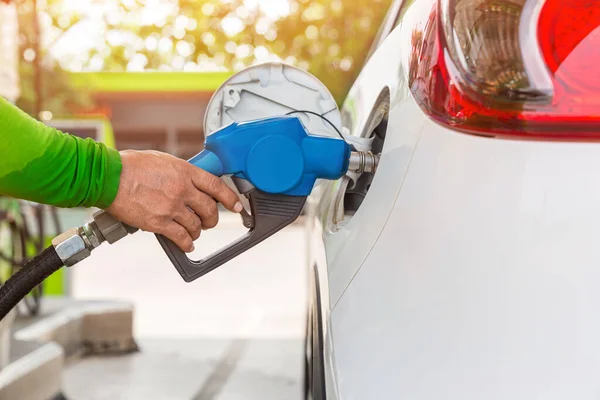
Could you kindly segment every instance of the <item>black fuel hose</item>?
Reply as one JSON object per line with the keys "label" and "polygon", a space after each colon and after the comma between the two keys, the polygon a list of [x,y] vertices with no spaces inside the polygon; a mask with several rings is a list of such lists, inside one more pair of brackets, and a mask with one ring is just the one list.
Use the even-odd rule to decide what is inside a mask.
{"label": "black fuel hose", "polygon": [[54,246],[49,246],[38,255],[29,260],[24,266],[0,286],[0,321],[29,293],[37,286],[39,285],[48,277],[63,266],[63,262],[56,252]]}

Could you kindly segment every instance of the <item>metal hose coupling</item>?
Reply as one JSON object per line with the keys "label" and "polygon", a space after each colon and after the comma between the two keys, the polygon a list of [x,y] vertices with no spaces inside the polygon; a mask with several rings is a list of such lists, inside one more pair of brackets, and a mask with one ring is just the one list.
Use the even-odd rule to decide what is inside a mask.
{"label": "metal hose coupling", "polygon": [[376,172],[380,157],[380,154],[374,154],[370,151],[366,152],[362,151],[354,151],[350,153],[349,164],[349,170],[360,174],[365,173],[369,173],[373,174]]}
{"label": "metal hose coupling", "polygon": [[111,215],[105,211],[99,211],[93,214],[93,221],[80,227],[70,229],[54,238],[52,242],[56,252],[63,262],[65,266],[72,266],[90,256],[92,250],[96,248],[105,241],[111,245],[129,234],[135,233],[138,229],[125,224],[117,220]]}

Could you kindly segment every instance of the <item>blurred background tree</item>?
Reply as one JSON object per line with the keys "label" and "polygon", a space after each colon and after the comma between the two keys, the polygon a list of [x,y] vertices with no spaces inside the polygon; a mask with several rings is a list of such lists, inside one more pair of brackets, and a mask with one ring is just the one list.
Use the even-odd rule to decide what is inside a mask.
{"label": "blurred background tree", "polygon": [[[63,71],[206,71],[225,70],[236,71],[253,64],[271,60],[282,60],[308,70],[321,79],[330,89],[339,102],[343,99],[361,67],[391,0],[74,0],[38,0],[42,35],[45,108],[61,114],[74,104],[85,103],[86,99],[69,90],[67,77]],[[33,109],[32,67],[35,56],[31,6],[32,0],[20,0],[21,35],[23,96],[19,104],[27,110]]]}
{"label": "blurred background tree", "polygon": [[[51,44],[46,39],[43,21],[51,24],[56,23],[55,18],[49,21],[51,14],[46,13],[42,7],[37,17],[42,29],[40,48],[38,52],[36,29],[34,22],[34,2],[30,0],[16,0],[19,26],[19,50],[21,55],[19,69],[21,92],[17,105],[22,109],[34,116],[39,112],[37,102],[39,95],[43,99],[42,110],[50,110],[57,115],[66,115],[74,108],[82,109],[91,105],[90,99],[85,95],[77,92],[71,88],[68,73],[61,67],[60,63],[47,52]],[[41,69],[40,88],[36,79],[36,66]],[[48,0],[42,4],[46,6],[63,0]],[[40,56],[39,65],[36,64]]]}
{"label": "blurred background tree", "polygon": [[289,61],[309,71],[322,80],[339,102],[343,100],[364,62],[370,47],[392,0],[341,0],[301,1],[295,0],[290,3],[292,11],[289,15],[278,20],[274,26],[277,33],[277,41],[269,43],[268,47],[273,53],[283,56]]}

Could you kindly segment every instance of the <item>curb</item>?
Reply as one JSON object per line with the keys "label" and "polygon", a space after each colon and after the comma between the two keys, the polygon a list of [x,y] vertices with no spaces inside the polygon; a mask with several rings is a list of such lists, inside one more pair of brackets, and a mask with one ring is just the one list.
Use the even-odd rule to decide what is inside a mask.
{"label": "curb", "polygon": [[68,359],[77,358],[92,354],[121,353],[139,350],[133,337],[133,306],[127,303],[103,301],[105,302],[89,302],[73,303],[62,310],[41,320],[21,329],[14,334],[15,339],[22,341],[41,343],[55,342],[64,349],[65,355]]}
{"label": "curb", "polygon": [[59,396],[62,385],[62,372],[66,362],[75,362],[85,356],[95,354],[120,354],[138,351],[138,347],[133,337],[133,305],[121,302],[78,302],[54,299],[46,299],[57,311],[15,331],[10,345],[11,355],[10,363],[0,371],[0,399],[45,400]]}
{"label": "curb", "polygon": [[10,348],[29,347],[28,352],[18,357],[5,367],[0,373],[0,399],[38,400],[48,400],[60,394],[62,381],[61,377],[64,364],[64,356],[63,349],[56,343],[47,343],[37,346],[13,340]]}

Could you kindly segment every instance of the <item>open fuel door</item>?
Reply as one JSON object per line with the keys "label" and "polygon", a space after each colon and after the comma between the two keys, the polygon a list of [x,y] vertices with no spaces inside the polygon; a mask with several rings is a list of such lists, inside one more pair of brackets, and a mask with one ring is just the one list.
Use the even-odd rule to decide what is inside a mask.
{"label": "open fuel door", "polygon": [[216,130],[233,122],[240,122],[284,115],[293,113],[301,119],[304,125],[312,135],[337,136],[336,129],[341,131],[341,115],[333,97],[327,88],[315,77],[307,72],[292,66],[280,63],[266,63],[245,69],[232,76],[214,93],[207,107],[204,124],[204,132],[209,135]]}
{"label": "open fuel door", "polygon": [[[291,114],[298,116],[310,133],[314,135],[336,137],[342,129],[340,111],[331,93],[320,80],[308,72],[284,63],[271,62],[246,68],[229,78],[213,95],[207,107],[204,122],[204,131],[207,136],[219,129],[234,122],[240,122]],[[240,192],[230,178],[226,177],[223,179],[235,190]],[[239,196],[245,208],[249,211],[249,204],[244,196]]]}

